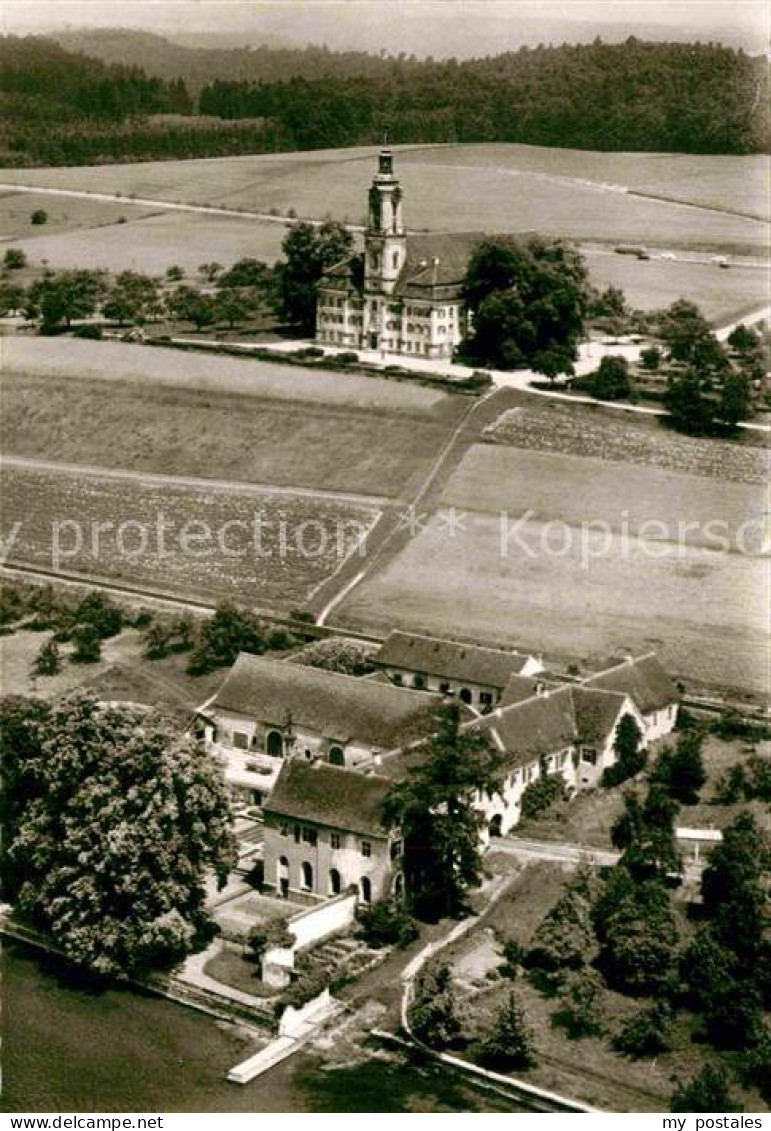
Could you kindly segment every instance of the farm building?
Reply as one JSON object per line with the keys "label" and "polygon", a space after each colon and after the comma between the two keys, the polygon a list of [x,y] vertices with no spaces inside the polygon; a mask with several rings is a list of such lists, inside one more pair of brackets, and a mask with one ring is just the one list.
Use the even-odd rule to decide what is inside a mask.
{"label": "farm building", "polygon": [[321,344],[425,357],[450,357],[466,333],[466,310],[463,298],[463,284],[471,251],[483,238],[482,233],[409,237],[404,229],[402,188],[393,171],[392,151],[385,149],[379,153],[379,166],[368,195],[368,215],[364,254],[351,257],[333,266],[321,279],[317,292],[316,341]]}
{"label": "farm building", "polygon": [[512,676],[529,677],[543,671],[543,663],[537,657],[507,650],[460,643],[455,641],[396,631],[390,634],[373,659],[394,683],[455,696],[462,702],[485,712],[499,703]]}
{"label": "farm building", "polygon": [[630,656],[623,662],[590,677],[584,681],[586,687],[624,693],[631,697],[644,721],[644,732],[646,743],[671,733],[676,723],[679,697],[678,688],[653,652],[637,658]]}
{"label": "farm building", "polygon": [[604,770],[616,762],[614,742],[618,724],[625,715],[631,715],[644,735],[644,721],[631,696],[620,692],[571,685],[549,688],[540,684],[535,694],[500,707],[482,720],[469,724],[471,728],[483,731],[506,756],[506,773],[500,793],[478,797],[478,804],[484,813],[490,835],[506,833],[520,821],[522,795],[526,787],[546,774],[561,774],[569,793],[596,786]]}
{"label": "farm building", "polygon": [[330,897],[355,886],[362,901],[366,903],[389,895],[394,864],[401,854],[401,841],[382,824],[381,807],[390,786],[390,781],[377,776],[347,771],[320,761],[310,762],[295,758],[284,763],[269,801],[265,804],[264,883],[286,898],[300,894]]}
{"label": "farm building", "polygon": [[380,753],[410,742],[423,730],[432,710],[441,703],[441,698],[375,681],[241,653],[215,697],[199,711],[208,747],[224,766],[227,782],[243,802],[259,805],[273,789],[284,758],[320,759],[334,765],[350,767],[370,761]]}

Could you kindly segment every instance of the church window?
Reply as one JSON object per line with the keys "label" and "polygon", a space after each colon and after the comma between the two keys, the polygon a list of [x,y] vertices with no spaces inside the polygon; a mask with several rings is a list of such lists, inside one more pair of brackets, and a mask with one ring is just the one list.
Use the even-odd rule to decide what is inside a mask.
{"label": "church window", "polygon": [[392,259],[392,264],[394,268],[398,268],[399,264],[399,255],[398,251],[394,251]]}

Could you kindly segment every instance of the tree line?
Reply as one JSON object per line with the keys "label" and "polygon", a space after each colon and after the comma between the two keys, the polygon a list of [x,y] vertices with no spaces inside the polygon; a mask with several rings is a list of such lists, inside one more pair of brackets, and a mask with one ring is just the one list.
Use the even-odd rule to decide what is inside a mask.
{"label": "tree line", "polygon": [[[0,162],[6,165],[94,163],[110,160],[144,160],[285,151],[378,143],[386,130],[400,143],[463,142],[510,142],[591,149],[742,154],[769,148],[767,72],[763,60],[717,44],[646,43],[630,37],[625,43],[525,48],[497,56],[465,61],[330,52],[317,48],[301,51],[220,52],[249,66],[213,70],[214,77],[192,94],[179,69],[152,77],[140,66],[103,62],[39,37],[0,39]],[[157,115],[174,115],[158,125]]]}

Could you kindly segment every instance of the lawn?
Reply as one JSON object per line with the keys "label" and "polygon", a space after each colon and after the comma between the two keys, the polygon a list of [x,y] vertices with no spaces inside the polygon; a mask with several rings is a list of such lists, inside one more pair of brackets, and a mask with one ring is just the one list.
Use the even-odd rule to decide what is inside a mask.
{"label": "lawn", "polygon": [[[94,466],[364,494],[396,496],[424,475],[432,457],[446,439],[454,417],[463,408],[463,398],[442,398],[431,411],[355,407],[320,403],[298,404],[289,400],[175,388],[160,384],[119,383],[57,376],[6,374],[0,382],[3,407],[0,429],[3,450],[7,455]],[[296,381],[302,390],[307,387],[306,371],[284,366],[279,373],[290,393]],[[161,356],[174,362],[203,359],[165,352]],[[131,356],[156,360],[156,352],[134,348]],[[313,374],[311,379],[327,387],[326,374]],[[349,379],[343,375],[334,393],[344,390]],[[240,366],[260,372],[254,362],[239,362]],[[218,370],[221,359],[204,359]],[[412,386],[391,386],[409,393]],[[373,379],[375,393],[383,382]]]}
{"label": "lawn", "polygon": [[5,535],[19,523],[8,559],[45,568],[115,580],[153,590],[212,600],[227,599],[252,606],[288,609],[304,603],[339,568],[376,521],[378,510],[322,499],[255,491],[239,493],[215,489],[192,489],[167,484],[110,480],[84,474],[47,473],[30,469],[6,468],[3,477]]}
{"label": "lawn", "polygon": [[768,448],[759,435],[745,432],[741,441],[723,441],[683,436],[663,428],[659,422],[619,415],[596,407],[550,403],[545,407],[530,403],[504,413],[485,433],[487,439],[521,449],[559,453],[629,464],[646,465],[696,476],[704,476],[737,483],[766,484],[770,470]]}
{"label": "lawn", "polygon": [[[60,210],[68,206],[84,215],[82,223],[62,225],[62,230],[34,229],[14,238],[13,245],[23,249],[32,263],[45,260],[51,268],[62,269],[77,267],[100,268],[113,272],[132,270],[154,275],[162,274],[170,265],[180,265],[194,280],[200,263],[216,261],[227,266],[245,256],[272,262],[279,257],[286,228],[283,224],[260,221],[248,216],[242,218],[141,208],[128,202],[109,204],[81,199],[53,198]],[[113,209],[112,220],[99,220],[100,209]],[[115,224],[118,214],[127,216],[127,223]]]}
{"label": "lawn", "polygon": [[[492,1015],[508,990],[515,989],[534,1034],[537,1059],[536,1066],[522,1075],[532,1084],[570,1096],[611,1112],[666,1110],[677,1079],[689,1079],[699,1071],[705,1061],[717,1059],[710,1048],[693,1040],[693,1019],[681,1013],[673,1030],[673,1049],[652,1059],[630,1060],[614,1051],[609,1040],[625,1018],[636,1012],[643,1003],[606,989],[602,997],[604,1035],[572,1041],[552,1020],[559,1003],[541,993],[524,977],[514,982],[488,974],[489,988],[465,1000],[464,1032],[469,1038],[479,1037],[488,1029]],[[560,896],[569,877],[561,868],[542,862],[526,866],[514,886],[483,920],[481,928],[447,952],[455,976],[462,982],[468,980],[469,961],[482,940],[487,952],[491,937],[496,939],[501,957],[503,940],[514,939],[527,948],[540,921]],[[678,916],[681,935],[687,938],[692,929],[681,911]],[[747,1094],[747,1110],[759,1111],[757,1095]]]}
{"label": "lawn", "polygon": [[189,656],[175,655],[159,661],[148,661],[143,658],[143,635],[134,629],[126,629],[119,635],[102,641],[102,657],[96,664],[73,665],[67,660],[73,645],[61,644],[60,649],[65,662],[57,675],[46,677],[32,676],[32,664],[41,647],[50,637],[50,632],[34,632],[23,630],[0,637],[0,665],[3,675],[3,693],[7,695],[31,695],[51,701],[78,688],[90,688],[97,694],[111,700],[125,699],[169,710],[187,720],[193,710],[210,697],[223,681],[222,670],[194,678],[185,672]]}
{"label": "lawn", "polygon": [[51,378],[97,378],[101,381],[199,390],[211,393],[229,393],[299,402],[303,401],[352,408],[423,411],[445,400],[445,395],[411,383],[328,370],[316,370],[287,364],[204,354],[115,342],[92,342],[70,338],[6,337],[1,340],[3,373],[39,374]]}
{"label": "lawn", "polygon": [[[500,231],[537,230],[584,240],[648,242],[660,246],[763,249],[767,234],[765,224],[745,217],[633,196],[621,189],[624,185],[753,213],[764,212],[765,176],[762,157],[726,158],[604,154],[498,145],[490,146],[414,146],[398,152],[396,166],[405,190],[407,223],[413,228]],[[134,194],[139,197],[235,207],[319,217],[331,211],[336,218],[360,222],[373,169],[373,148],[86,168],[0,171],[4,182]],[[699,188],[703,176],[707,189]]]}
{"label": "lawn", "polygon": [[[677,676],[709,686],[763,691],[767,646],[757,613],[764,608],[767,578],[764,560],[734,553],[721,554],[690,544],[677,545],[615,532],[590,533],[558,520],[540,503],[554,494],[550,476],[564,476],[566,498],[559,502],[559,513],[608,520],[608,511],[599,515],[571,500],[570,478],[556,456],[548,473],[541,462],[521,471],[522,482],[505,483],[506,461],[498,463],[501,486],[487,488],[503,498],[510,489],[520,511],[526,506],[538,515],[525,521],[493,514],[439,512],[394,560],[352,592],[335,616],[342,625],[370,630],[398,627],[542,651],[553,660],[575,660],[586,666],[603,664],[609,657],[655,649]],[[592,494],[616,505],[610,484],[631,484],[635,472],[640,510],[651,505],[646,498],[661,485],[660,475],[642,467],[626,468],[593,462]],[[692,479],[674,477],[682,492],[682,504],[674,497],[656,502],[665,518],[688,513]],[[731,483],[715,490],[715,515],[720,517]],[[441,568],[442,586],[436,585],[437,569]]]}

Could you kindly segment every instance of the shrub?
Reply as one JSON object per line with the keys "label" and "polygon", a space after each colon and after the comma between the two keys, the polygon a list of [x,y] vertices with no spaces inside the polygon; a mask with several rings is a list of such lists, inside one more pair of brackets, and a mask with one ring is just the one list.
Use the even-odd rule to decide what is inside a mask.
{"label": "shrub", "polygon": [[81,624],[74,630],[73,639],[75,647],[71,657],[72,662],[82,664],[99,662],[101,655],[101,637],[96,628],[91,624]]}
{"label": "shrub", "polygon": [[275,1006],[275,1014],[280,1017],[288,1005],[298,1009],[323,992],[329,986],[329,979],[327,973],[322,970],[305,972],[288,987],[284,990]]}
{"label": "shrub", "polygon": [[572,1039],[602,1035],[602,1019],[601,1002],[604,986],[602,979],[596,972],[590,969],[586,969],[573,975],[569,982],[563,995],[561,1008],[554,1016],[554,1022],[563,1026]]}
{"label": "shrub", "polygon": [[672,1097],[670,1111],[675,1112],[694,1113],[739,1112],[743,1110],[729,1092],[727,1076],[723,1069],[715,1065],[706,1065],[698,1075],[688,1083],[680,1086]]}
{"label": "shrub", "polygon": [[657,371],[660,366],[662,358],[662,351],[657,346],[650,346],[641,350],[640,357],[642,368],[648,371]]}
{"label": "shrub", "polygon": [[670,1046],[668,1031],[671,1020],[671,1010],[666,1003],[660,1002],[647,1009],[640,1010],[627,1019],[613,1039],[613,1047],[624,1055],[634,1059],[639,1059],[653,1057],[667,1050]]}
{"label": "shrub", "polygon": [[43,676],[51,676],[57,674],[61,669],[61,658],[58,646],[54,640],[48,640],[41,648],[37,655],[33,664],[33,670],[36,675]]}
{"label": "shrub", "polygon": [[528,785],[523,792],[521,802],[521,817],[533,819],[543,816],[557,802],[566,798],[566,789],[564,780],[560,775],[554,774],[542,777]]}
{"label": "shrub", "polygon": [[33,225],[38,226],[46,224],[48,220],[48,213],[43,209],[35,209],[30,215],[30,223]]}
{"label": "shrub", "polygon": [[108,638],[119,634],[123,626],[123,615],[120,609],[116,608],[110,604],[108,599],[99,591],[90,591],[74,611],[72,615],[78,625],[92,625],[101,638]]}
{"label": "shrub", "polygon": [[377,650],[375,646],[366,642],[339,637],[329,637],[310,644],[305,647],[293,657],[291,662],[349,675],[360,676],[368,674],[377,669],[372,662],[372,655]]}
{"label": "shrub", "polygon": [[414,919],[394,900],[380,900],[368,906],[358,906],[356,914],[359,926],[358,935],[370,946],[376,948],[387,946],[404,947],[418,937],[419,931]]}
{"label": "shrub", "polygon": [[455,989],[449,967],[437,961],[429,961],[419,972],[415,981],[413,1000],[409,1012],[410,1024],[417,1038],[434,1048],[441,1048],[449,1044],[459,1036],[461,1026],[455,1011]]}
{"label": "shrub", "polygon": [[72,331],[73,337],[89,340],[101,340],[103,335],[101,326],[93,324],[82,324],[74,327]]}
{"label": "shrub", "polygon": [[496,1015],[490,1031],[483,1039],[480,1046],[480,1056],[484,1064],[494,1069],[525,1069],[533,1066],[536,1060],[534,1038],[517,995],[512,991]]}
{"label": "shrub", "polygon": [[341,364],[356,364],[359,360],[359,356],[356,352],[350,351],[345,351],[338,354],[334,355],[334,360]]}
{"label": "shrub", "polygon": [[524,947],[517,941],[512,939],[508,939],[504,943],[502,948],[504,960],[499,969],[501,974],[512,980],[516,979],[525,960],[526,954]]}
{"label": "shrub", "polygon": [[703,736],[699,731],[691,730],[679,733],[675,750],[668,747],[663,750],[652,776],[653,781],[661,783],[667,790],[671,797],[683,804],[697,804],[699,796],[699,792],[706,780],[706,772],[701,751]]}
{"label": "shrub", "polygon": [[194,651],[187,669],[193,675],[203,674],[224,666],[231,666],[241,651],[257,654],[264,652],[266,646],[264,626],[249,610],[241,610],[227,603],[222,603],[201,629],[198,644]]}
{"label": "shrub", "polygon": [[11,270],[23,269],[27,264],[27,258],[26,254],[22,249],[14,248],[8,248],[5,252],[3,259],[3,264],[6,269]]}

